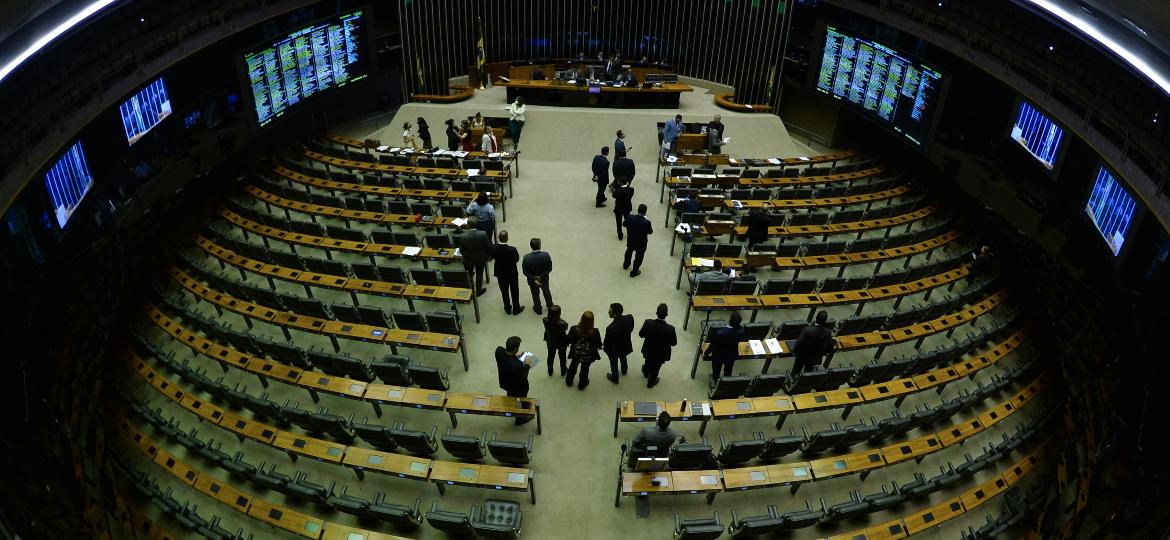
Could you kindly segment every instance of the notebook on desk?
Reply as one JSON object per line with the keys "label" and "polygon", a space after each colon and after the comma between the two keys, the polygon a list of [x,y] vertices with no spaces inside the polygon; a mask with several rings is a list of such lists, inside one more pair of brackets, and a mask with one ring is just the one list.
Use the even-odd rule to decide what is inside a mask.
{"label": "notebook on desk", "polygon": [[658,405],[654,402],[634,402],[634,411],[635,415],[644,416],[656,416],[658,413]]}

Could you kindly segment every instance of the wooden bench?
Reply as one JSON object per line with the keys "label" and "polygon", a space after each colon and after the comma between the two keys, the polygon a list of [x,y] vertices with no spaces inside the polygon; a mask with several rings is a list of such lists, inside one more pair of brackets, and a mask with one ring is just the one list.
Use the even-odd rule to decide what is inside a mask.
{"label": "wooden bench", "polygon": [[451,392],[381,384],[328,375],[284,365],[223,346],[197,334],[152,305],[147,305],[148,314],[157,327],[196,353],[218,362],[225,371],[231,366],[256,375],[266,388],[269,376],[306,390],[314,402],[318,402],[320,392],[370,403],[377,417],[382,417],[381,405],[444,411],[449,414],[453,427],[458,427],[457,414],[485,415],[512,418],[535,418],[539,435],[541,431],[541,401],[536,399],[473,393]]}
{"label": "wooden bench", "polygon": [[772,107],[766,104],[742,104],[736,102],[734,94],[715,94],[714,99],[714,103],[719,106],[726,109],[739,112],[756,113],[764,113],[771,112]]}

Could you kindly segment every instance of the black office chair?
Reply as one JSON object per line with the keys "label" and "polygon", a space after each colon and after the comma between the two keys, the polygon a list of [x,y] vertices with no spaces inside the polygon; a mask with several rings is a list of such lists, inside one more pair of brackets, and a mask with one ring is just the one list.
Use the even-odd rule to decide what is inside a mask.
{"label": "black office chair", "polygon": [[798,450],[806,442],[806,437],[797,435],[790,430],[789,435],[783,435],[769,438],[765,447],[759,456],[762,461],[768,462],[775,461]]}
{"label": "black office chair", "polygon": [[484,441],[487,437],[485,432],[482,438],[478,437],[455,434],[452,433],[453,428],[449,427],[441,438],[440,441],[447,453],[461,460],[470,461],[482,461],[485,455],[485,445]]}
{"label": "black office chair", "polygon": [[408,387],[413,384],[409,368],[410,361],[407,357],[395,355],[388,355],[373,361],[369,366],[374,375],[385,384],[397,386],[404,386]]}
{"label": "black office chair", "polygon": [[709,399],[727,399],[742,396],[749,387],[753,379],[750,375],[736,375],[734,376],[721,376],[717,379],[712,381],[709,386]]}
{"label": "black office chair", "polygon": [[286,485],[283,491],[287,494],[293,497],[310,502],[325,504],[332,495],[336,482],[332,481],[327,486],[309,481],[307,473],[299,472],[293,482]]}
{"label": "black office chair", "polygon": [[310,431],[318,433],[324,433],[329,435],[334,439],[346,442],[352,442],[356,434],[353,425],[353,418],[352,414],[348,419],[339,415],[329,414],[325,409],[321,412],[312,414],[309,417],[308,427],[312,428]]}
{"label": "black office chair", "polygon": [[385,425],[374,423],[370,423],[368,417],[359,422],[354,422],[353,427],[356,435],[368,443],[381,450],[392,452],[397,450],[398,446]]}
{"label": "black office chair", "polygon": [[717,468],[717,463],[711,447],[705,441],[700,443],[683,443],[677,444],[670,450],[668,466],[672,470],[689,470]]}
{"label": "black office chair", "polygon": [[789,375],[786,373],[768,373],[755,376],[747,389],[742,393],[746,397],[760,397],[771,396],[784,389],[789,384]]}
{"label": "black office chair", "polygon": [[385,493],[378,492],[367,510],[366,515],[370,517],[389,523],[401,529],[415,529],[419,527],[422,521],[422,515],[420,511],[421,499],[416,498],[413,507],[385,502]]}
{"label": "black office chair", "polygon": [[721,447],[717,459],[722,467],[732,466],[745,463],[759,456],[766,446],[767,443],[762,432],[758,432],[754,434],[752,439],[733,441],[729,443],[724,435],[720,434],[720,441]]}
{"label": "black office chair", "polygon": [[752,538],[772,533],[781,530],[782,525],[776,505],[767,505],[767,513],[763,515],[740,518],[735,510],[731,510],[732,522],[728,527],[728,531],[732,537]]}
{"label": "black office chair", "polygon": [[424,456],[432,456],[438,449],[438,443],[436,439],[437,431],[437,427],[432,427],[432,431],[428,434],[428,432],[406,429],[405,424],[400,422],[393,427],[388,429],[388,434],[398,446],[400,448],[412,454]]}
{"label": "black office chair", "polygon": [[676,514],[675,521],[674,540],[713,540],[719,538],[724,533],[724,527],[720,520],[717,511],[712,518],[706,518],[682,519],[680,515]]}
{"label": "black office chair", "polygon": [[372,502],[364,498],[347,494],[348,486],[343,485],[339,494],[335,494],[327,499],[326,504],[338,511],[358,516],[366,516]]}
{"label": "black office chair", "polygon": [[450,386],[447,374],[451,366],[446,366],[441,370],[431,367],[411,363],[408,367],[412,381],[420,387],[425,389],[445,391],[449,390]]}
{"label": "black office chair", "polygon": [[502,463],[509,465],[526,465],[530,463],[532,455],[533,443],[533,435],[529,435],[528,439],[526,443],[510,441],[497,440],[497,434],[493,433],[491,439],[487,444],[487,449],[494,459]]}
{"label": "black office chair", "polygon": [[471,517],[463,513],[441,510],[438,507],[438,501],[434,500],[430,511],[425,514],[426,521],[433,527],[438,530],[454,536],[472,536],[475,532],[471,525],[471,519],[477,514],[477,508],[473,505],[470,511]]}
{"label": "black office chair", "polygon": [[522,514],[519,503],[494,499],[487,499],[479,512],[473,512],[471,524],[473,530],[478,538],[502,538],[511,539],[518,538],[521,532]]}

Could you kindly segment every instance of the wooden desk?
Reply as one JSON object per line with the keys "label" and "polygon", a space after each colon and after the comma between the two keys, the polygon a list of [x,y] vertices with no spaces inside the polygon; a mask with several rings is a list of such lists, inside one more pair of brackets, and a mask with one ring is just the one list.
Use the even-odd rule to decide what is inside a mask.
{"label": "wooden desk", "polygon": [[364,471],[369,471],[409,479],[426,480],[430,472],[433,460],[421,457],[390,453],[363,447],[352,446],[347,448],[341,463],[347,467],[352,469],[359,480],[364,479]]}
{"label": "wooden desk", "polygon": [[394,214],[355,210],[302,202],[286,198],[267,192],[262,188],[253,184],[247,184],[244,189],[255,198],[268,204],[284,209],[290,209],[307,215],[329,217],[388,226],[397,226],[407,228],[445,229],[454,230],[460,227],[453,222],[455,218],[439,216],[432,216],[431,221],[417,220],[413,214]]}
{"label": "wooden desk", "polygon": [[194,485],[195,489],[216,500],[222,504],[239,512],[246,514],[251,507],[252,496],[239,490],[228,483],[223,482],[210,475],[200,475]]}
{"label": "wooden desk", "polygon": [[[311,160],[325,164],[327,171],[329,166],[336,166],[342,169],[394,174],[412,174],[424,176],[456,178],[468,178],[468,171],[463,169],[456,169],[432,167],[420,167],[396,165],[391,165],[339,158],[305,149],[304,156]],[[511,173],[510,169],[501,171],[479,171],[478,176],[493,179],[502,190],[506,182],[509,190],[509,196],[513,195],[513,189],[510,181]],[[509,154],[505,152],[500,155],[505,158]],[[418,152],[412,152],[411,155],[418,155]]]}
{"label": "wooden desk", "polygon": [[817,480],[856,473],[860,473],[860,477],[863,481],[873,469],[884,467],[886,463],[881,450],[870,450],[870,451],[827,457],[810,461],[810,465],[813,475]]}
{"label": "wooden desk", "polygon": [[924,436],[899,443],[892,444],[884,447],[880,450],[885,459],[886,464],[890,465],[911,459],[921,464],[922,459],[929,454],[942,449],[942,444],[934,434]]}
{"label": "wooden desk", "polygon": [[704,422],[710,419],[712,414],[710,402],[702,400],[698,401],[679,400],[675,401],[654,401],[657,410],[651,415],[639,415],[635,413],[635,404],[643,401],[618,401],[615,407],[614,437],[617,437],[619,423],[647,423],[654,424],[660,411],[667,411],[671,414],[673,422],[684,421],[697,421]]}
{"label": "wooden desk", "polygon": [[739,112],[769,112],[773,109],[768,104],[742,104],[736,102],[734,94],[716,94],[714,97],[714,103],[719,106],[726,109]]}
{"label": "wooden desk", "polygon": [[320,538],[322,540],[410,540],[405,537],[391,535],[379,532],[371,531],[348,526],[333,522],[326,522],[324,528],[324,532]]}
{"label": "wooden desk", "polygon": [[955,497],[903,518],[908,535],[917,534],[951,519],[965,512],[960,497]]}
{"label": "wooden desk", "polygon": [[681,93],[694,91],[689,85],[678,83],[665,83],[658,87],[647,88],[622,86],[616,87],[608,85],[597,87],[583,86],[566,84],[553,80],[513,80],[509,82],[498,82],[497,86],[506,87],[508,103],[519,97],[524,97],[526,103],[534,105],[584,107],[644,108],[678,108]]}
{"label": "wooden desk", "polygon": [[529,491],[532,504],[536,503],[535,489],[532,480],[532,473],[529,469],[467,463],[435,461],[432,466],[430,477],[430,481],[435,483],[441,494],[445,494],[446,485],[458,485],[489,489],[513,491]]}
{"label": "wooden desk", "polygon": [[714,495],[723,489],[721,470],[700,470],[692,471],[633,472],[623,472],[619,475],[617,495],[615,499],[615,507],[620,505],[621,496],[640,495],[674,495],[703,493],[707,496],[709,505],[713,500]]}
{"label": "wooden desk", "polygon": [[[654,181],[658,182],[664,167],[669,174],[669,168],[673,167],[698,164],[708,167],[716,165],[728,164],[736,167],[757,168],[808,166],[819,165],[827,163],[835,166],[837,161],[853,158],[860,155],[860,150],[848,150],[816,156],[807,156],[783,158],[731,158],[724,154],[711,155],[702,153],[681,153],[676,156],[660,156]],[[716,162],[708,161],[708,158],[717,156],[719,160]]]}
{"label": "wooden desk", "polygon": [[786,416],[795,410],[790,396],[782,395],[755,397],[745,397],[710,401],[711,415],[709,419],[702,420],[699,431],[700,437],[704,434],[709,420],[730,420],[738,418],[773,416],[778,416],[777,429],[782,425]]}
{"label": "wooden desk", "polygon": [[493,395],[466,393],[448,393],[445,406],[450,416],[453,427],[457,427],[458,423],[456,413],[464,414],[535,418],[537,422],[538,434],[541,434],[540,401],[535,399]]}
{"label": "wooden desk", "polygon": [[291,509],[267,502],[261,499],[255,499],[247,512],[248,516],[276,527],[307,538],[319,539],[323,531],[324,521],[318,518],[301,513]]}

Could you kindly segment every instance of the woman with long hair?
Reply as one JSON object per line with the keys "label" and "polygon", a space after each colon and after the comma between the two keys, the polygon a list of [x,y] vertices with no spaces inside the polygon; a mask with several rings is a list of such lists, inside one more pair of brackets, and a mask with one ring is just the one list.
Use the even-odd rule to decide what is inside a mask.
{"label": "woman with long hair", "polygon": [[565,376],[567,371],[566,362],[566,351],[567,343],[565,339],[569,324],[561,318],[561,308],[557,305],[550,305],[548,315],[543,317],[544,333],[543,337],[547,347],[547,357],[548,375],[553,376],[554,357],[557,352],[560,356],[560,375]]}
{"label": "woman with long hair", "polygon": [[582,391],[589,383],[588,372],[590,365],[600,358],[599,350],[602,346],[601,331],[595,327],[593,311],[585,310],[582,315],[578,324],[570,328],[566,338],[566,342],[570,348],[569,355],[571,361],[566,378],[566,386],[572,386],[574,378],[579,367],[581,374],[577,388]]}
{"label": "woman with long hair", "polygon": [[459,150],[461,139],[458,129],[456,127],[453,119],[448,119],[445,121],[446,129],[446,135],[448,139],[448,150],[453,151]]}
{"label": "woman with long hair", "polygon": [[475,150],[475,141],[472,135],[472,129],[468,120],[462,121],[459,135],[461,140],[462,150],[466,152],[471,152]]}
{"label": "woman with long hair", "polygon": [[428,150],[432,148],[432,140],[428,125],[426,121],[423,117],[419,117],[416,119],[419,138],[422,140],[423,148]]}

